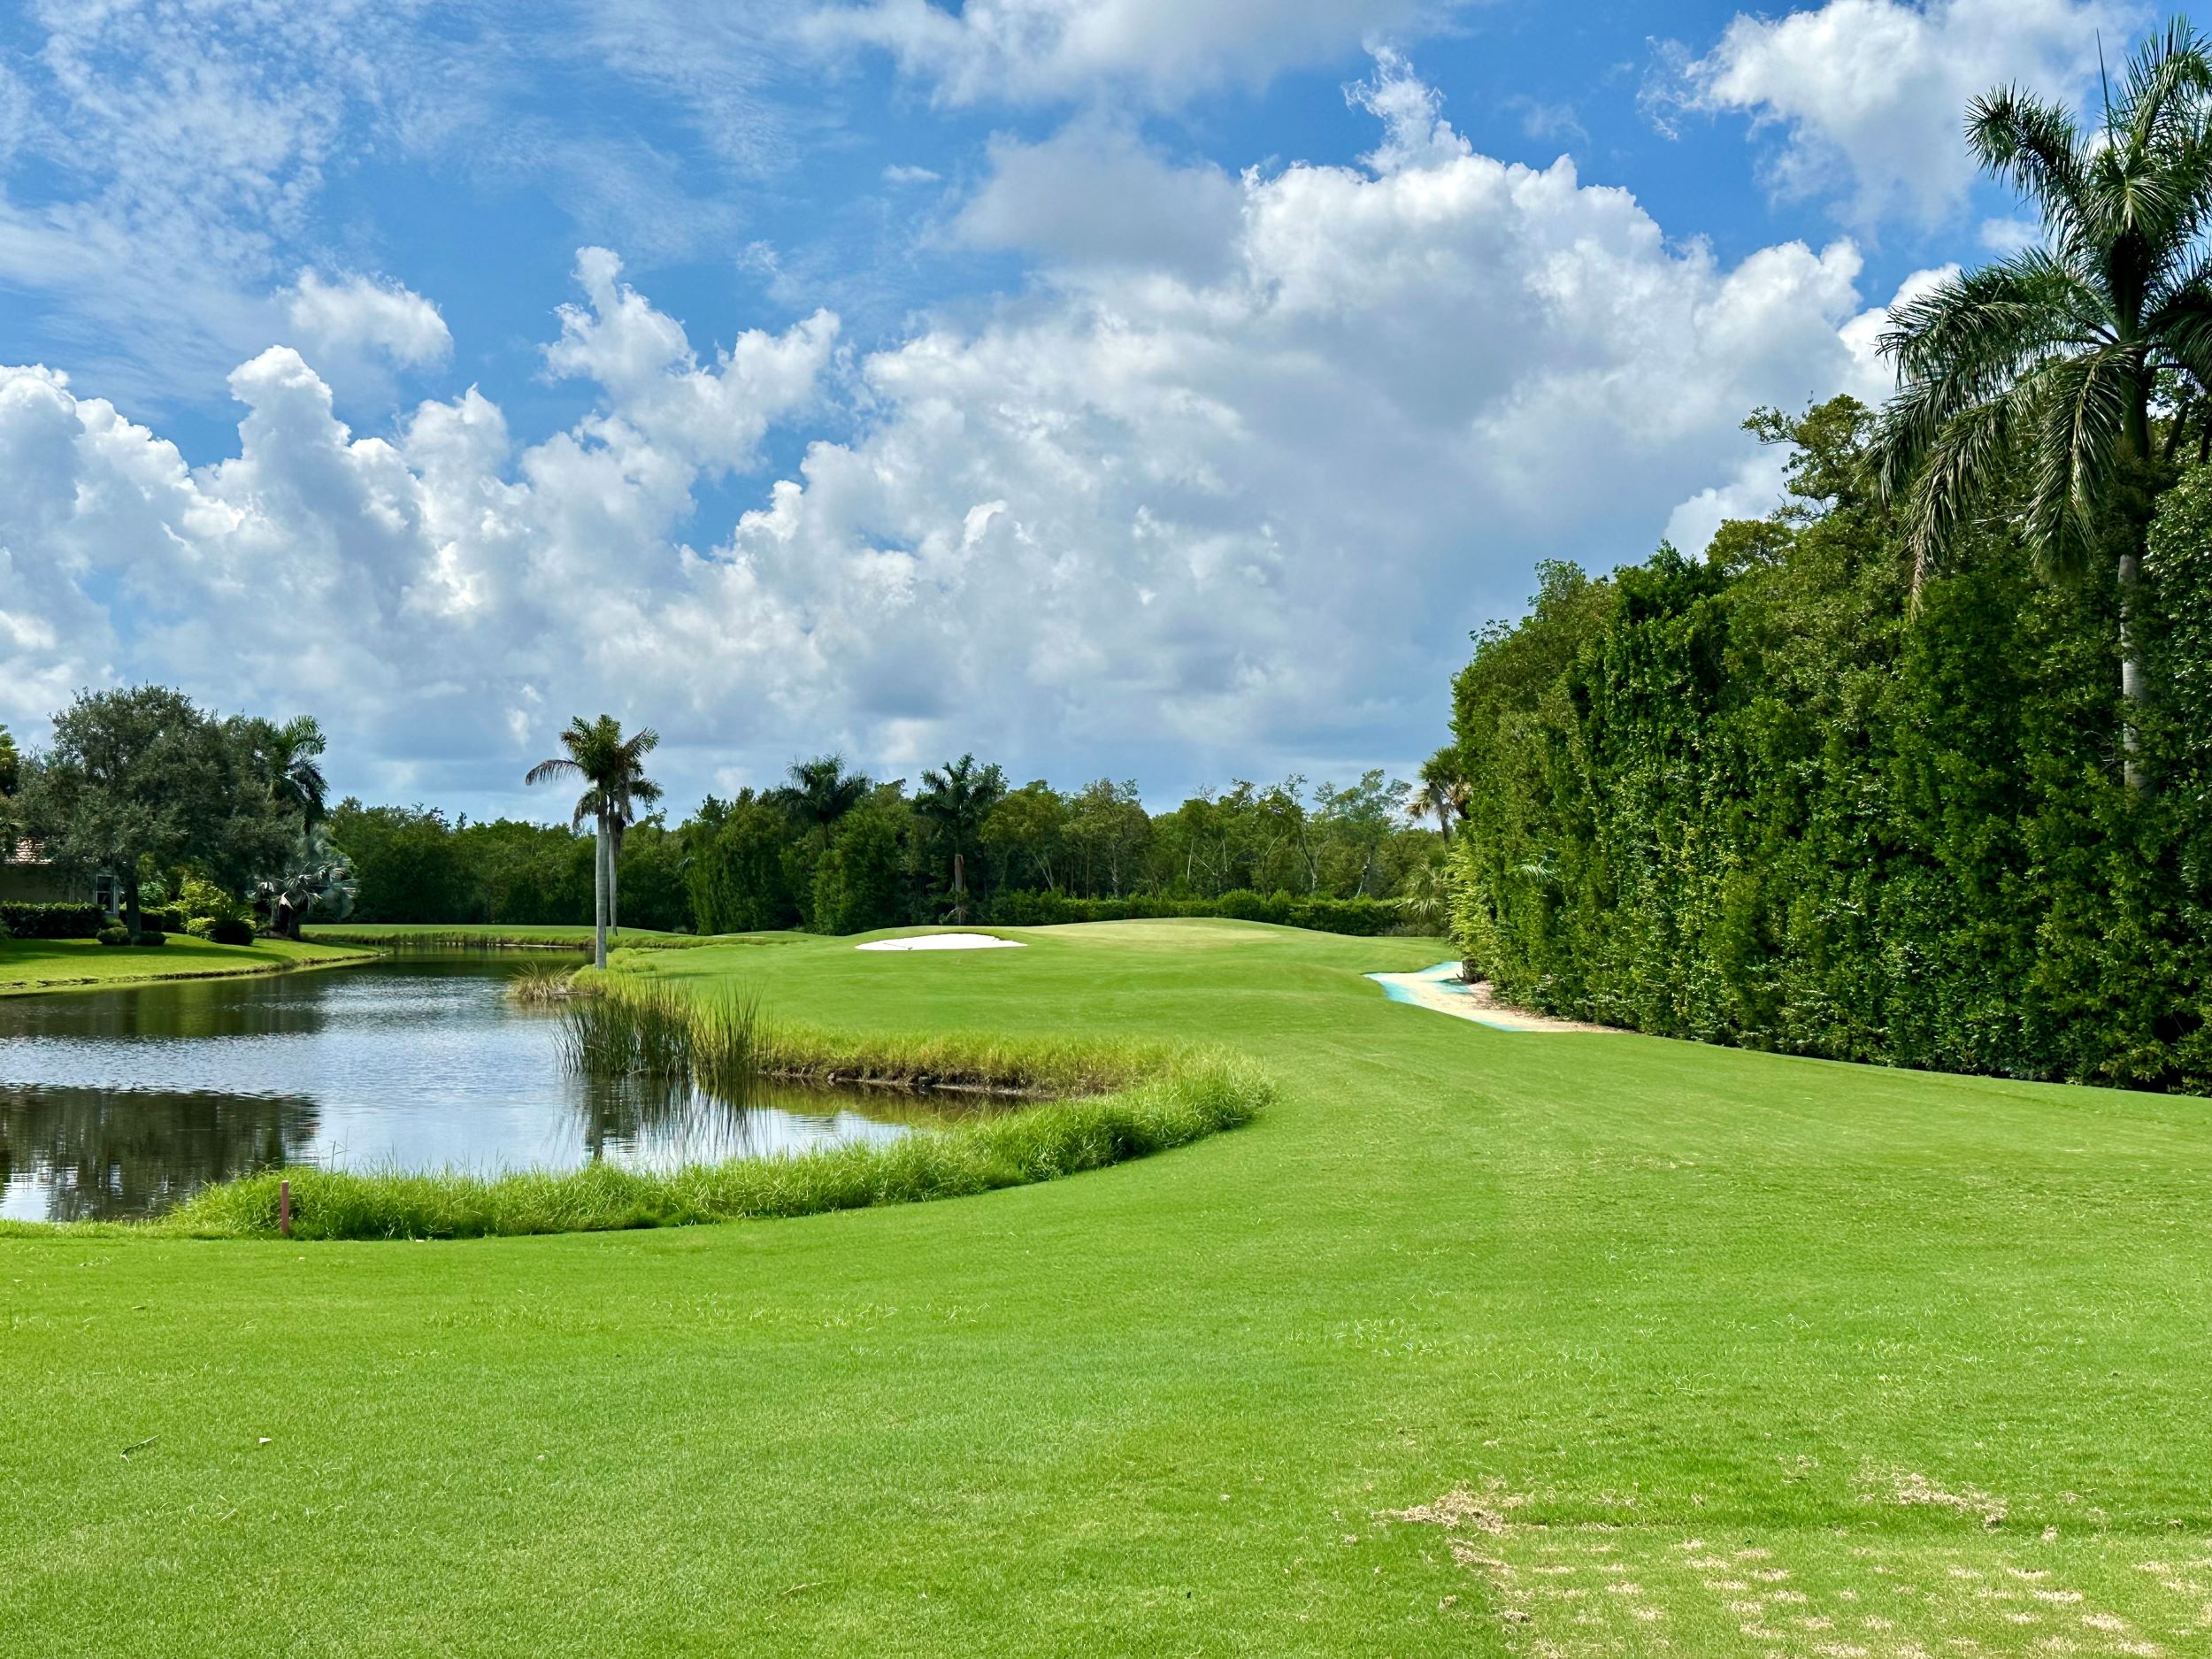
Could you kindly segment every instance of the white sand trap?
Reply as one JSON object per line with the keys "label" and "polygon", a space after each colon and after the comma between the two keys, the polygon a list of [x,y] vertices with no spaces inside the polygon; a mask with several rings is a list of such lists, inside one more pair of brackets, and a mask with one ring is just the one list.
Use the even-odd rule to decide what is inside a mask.
{"label": "white sand trap", "polygon": [[979,933],[954,932],[871,941],[854,947],[862,951],[937,951],[981,949],[1004,948],[1025,948],[1024,942]]}

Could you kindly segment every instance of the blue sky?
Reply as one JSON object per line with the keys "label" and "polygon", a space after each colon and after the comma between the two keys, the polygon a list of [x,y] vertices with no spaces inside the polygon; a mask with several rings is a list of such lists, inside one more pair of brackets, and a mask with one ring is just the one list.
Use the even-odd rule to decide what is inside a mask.
{"label": "blue sky", "polygon": [[660,727],[676,799],[770,779],[794,756],[833,747],[890,776],[970,749],[1060,782],[1135,775],[1156,801],[1229,778],[1408,770],[1444,737],[1448,678],[1473,626],[1517,607],[1540,557],[1610,566],[1771,499],[1774,465],[1734,427],[1753,403],[1880,391],[1879,310],[1923,273],[2017,242],[2016,206],[1972,179],[1955,136],[1964,98],[2002,79],[2079,100],[2151,13],[2107,0],[1847,0],[1758,16],[1717,5],[1386,0],[1019,0],[750,5],[673,0],[278,5],[73,0],[0,17],[0,717],[32,741],[73,689],[157,677],[222,707],[320,715],[342,788],[481,811],[534,810],[516,781],[569,713],[608,710]]}

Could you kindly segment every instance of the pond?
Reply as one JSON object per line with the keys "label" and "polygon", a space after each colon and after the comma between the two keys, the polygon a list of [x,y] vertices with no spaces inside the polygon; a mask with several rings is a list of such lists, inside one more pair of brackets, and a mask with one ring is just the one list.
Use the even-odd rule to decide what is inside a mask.
{"label": "pond", "polygon": [[595,1159],[650,1168],[792,1153],[838,1142],[890,1140],[948,1118],[948,1110],[899,1093],[762,1086],[733,1102],[681,1084],[574,1077],[559,1062],[557,1013],[509,1002],[503,988],[521,963],[506,954],[389,956],[359,966],[264,977],[171,982],[133,988],[0,999],[0,1217],[36,1220],[137,1218],[161,1213],[204,1184],[282,1164],[479,1171],[573,1168]]}

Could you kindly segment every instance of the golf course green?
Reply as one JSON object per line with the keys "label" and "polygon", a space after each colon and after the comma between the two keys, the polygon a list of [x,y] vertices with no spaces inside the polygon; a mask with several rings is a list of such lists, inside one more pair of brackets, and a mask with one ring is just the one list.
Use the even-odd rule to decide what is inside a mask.
{"label": "golf course green", "polygon": [[34,1655],[1902,1655],[2212,1652],[2212,1102],[1819,1063],[1628,1035],[1508,1033],[1390,1001],[1363,974],[1432,964],[1441,945],[1190,919],[1003,931],[1027,949],[869,954],[838,938],[654,952],[647,974],[680,988],[750,987],[766,1015],[841,1032],[1200,1041],[1258,1061],[1280,1093],[1252,1124],[1115,1167],[961,1199],[725,1225],[436,1242],[276,1242],[13,1228],[0,1239],[0,1653]]}

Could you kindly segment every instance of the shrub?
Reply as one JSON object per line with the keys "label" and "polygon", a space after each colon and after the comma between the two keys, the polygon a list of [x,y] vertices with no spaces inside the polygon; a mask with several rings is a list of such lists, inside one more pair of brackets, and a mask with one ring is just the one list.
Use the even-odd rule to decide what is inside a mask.
{"label": "shrub", "polygon": [[165,927],[158,912],[142,912],[138,937],[140,942],[143,942],[149,938],[161,938],[169,930]]}
{"label": "shrub", "polygon": [[99,929],[96,936],[99,944],[104,947],[123,947],[131,943],[131,934],[120,926],[109,926]]}
{"label": "shrub", "polygon": [[0,902],[0,922],[14,938],[24,939],[95,938],[107,924],[106,915],[96,904]]}
{"label": "shrub", "polygon": [[157,948],[165,945],[167,935],[157,928],[153,929],[142,929],[132,942],[141,948]]}
{"label": "shrub", "polygon": [[1214,900],[1141,895],[1121,899],[1079,899],[1055,893],[1004,893],[989,905],[988,921],[1002,926],[1047,926],[1130,919],[1218,917],[1366,937],[1396,931],[1406,925],[1402,907],[1397,900],[1297,898],[1286,894],[1265,895],[1246,890],[1233,890]]}
{"label": "shrub", "polygon": [[252,923],[240,917],[211,918],[211,926],[207,936],[212,942],[227,945],[250,945],[254,941],[255,933]]}

